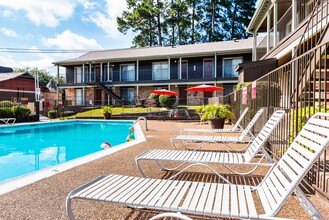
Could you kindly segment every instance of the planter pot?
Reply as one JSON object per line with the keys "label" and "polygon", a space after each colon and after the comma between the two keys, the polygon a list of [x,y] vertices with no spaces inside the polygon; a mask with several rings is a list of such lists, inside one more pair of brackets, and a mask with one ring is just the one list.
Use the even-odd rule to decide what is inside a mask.
{"label": "planter pot", "polygon": [[210,119],[208,120],[212,123],[211,124],[212,129],[223,129],[225,120],[221,118],[217,118],[215,119]]}
{"label": "planter pot", "polygon": [[111,113],[104,113],[104,119],[108,119],[107,120],[111,118]]}

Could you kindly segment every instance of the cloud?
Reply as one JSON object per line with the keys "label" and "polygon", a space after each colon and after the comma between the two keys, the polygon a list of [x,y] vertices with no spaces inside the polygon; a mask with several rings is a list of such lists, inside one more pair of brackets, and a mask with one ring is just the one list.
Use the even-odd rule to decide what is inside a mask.
{"label": "cloud", "polygon": [[15,31],[11,29],[3,27],[4,28],[0,28],[0,32],[1,32],[5,35],[9,37],[17,37],[17,35]]}
{"label": "cloud", "polygon": [[118,38],[122,36],[122,34],[118,31],[117,27],[116,17],[121,15],[123,11],[127,9],[126,1],[110,0],[106,0],[106,11],[102,13],[102,12],[98,11],[90,14],[87,20],[85,18],[85,21],[89,21],[93,23],[98,27],[102,29],[109,37],[118,39]]}
{"label": "cloud", "polygon": [[33,0],[0,0],[0,6],[7,7],[6,11],[9,12],[9,10],[19,11],[21,10],[26,12],[26,17],[31,20],[35,24],[39,26],[44,25],[50,27],[56,27],[61,20],[67,20],[73,13],[75,7],[79,0],[43,0],[39,1]]}
{"label": "cloud", "polygon": [[61,49],[73,50],[82,49],[103,49],[101,45],[98,44],[96,40],[92,38],[88,39],[83,36],[73,33],[69,30],[67,30],[53,38],[44,38],[41,40],[43,45],[47,47],[51,47],[56,46]]}
{"label": "cloud", "polygon": [[89,10],[90,9],[94,9],[98,6],[100,5],[96,2],[95,2],[86,1],[82,3],[84,8],[85,9]]}

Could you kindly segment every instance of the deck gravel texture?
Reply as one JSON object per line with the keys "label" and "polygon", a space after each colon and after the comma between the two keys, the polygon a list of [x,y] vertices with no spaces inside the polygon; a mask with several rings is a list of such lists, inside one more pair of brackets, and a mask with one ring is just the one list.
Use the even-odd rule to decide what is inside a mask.
{"label": "deck gravel texture", "polygon": [[[134,159],[136,155],[146,150],[157,148],[172,149],[170,141],[171,136],[179,134],[179,130],[183,128],[209,128],[210,126],[206,124],[200,124],[195,122],[163,121],[148,121],[148,125],[149,131],[144,132],[147,141],[116,153],[55,175],[43,180],[34,183],[15,191],[0,196],[0,220],[26,220],[47,219],[51,220],[58,219],[68,219],[65,208],[65,204],[66,198],[70,191],[87,182],[101,175],[114,174],[141,176],[135,164]],[[72,205],[72,209],[76,219],[148,219],[162,211],[142,209],[133,209],[122,205],[82,200],[73,200]],[[298,219],[311,219],[301,206],[294,195],[285,204],[276,217],[280,217]],[[199,181],[210,181],[214,182],[218,181],[217,177],[207,171],[203,168],[197,168],[177,177],[181,179]],[[329,218],[329,201],[311,190],[307,190],[307,195],[316,207],[325,218]],[[157,178],[167,178],[173,173],[162,171],[152,161],[143,161],[142,164],[143,169],[148,177]],[[226,172],[226,177],[234,183],[250,184],[254,185],[259,183],[266,170],[261,170],[255,173],[254,177],[238,178],[221,169],[222,174]],[[188,215],[194,219],[221,219],[211,216]],[[144,128],[144,121],[140,125]]]}

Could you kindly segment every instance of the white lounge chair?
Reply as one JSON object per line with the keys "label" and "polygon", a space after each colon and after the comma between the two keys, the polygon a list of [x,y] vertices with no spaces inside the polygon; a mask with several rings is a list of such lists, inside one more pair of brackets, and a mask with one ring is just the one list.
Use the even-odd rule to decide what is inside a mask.
{"label": "white lounge chair", "polygon": [[[265,150],[261,155],[261,159],[256,163],[252,161],[259,153],[270,136],[272,132],[276,127],[284,116],[286,111],[282,110],[276,110],[270,118],[256,137],[248,147],[244,153],[236,152],[220,152],[198,151],[171,150],[159,149],[155,149],[146,151],[138,155],[135,159],[136,164],[141,173],[143,177],[146,177],[140,166],[139,162],[143,160],[151,160],[156,161],[161,168],[165,170],[174,170],[179,168],[188,162],[193,164],[187,167],[183,171],[189,168],[194,165],[200,165],[200,163],[204,166],[206,166],[211,169],[207,164],[220,164],[231,171],[240,174],[249,174],[255,171],[258,166],[268,166],[271,164],[263,163],[262,164],[262,160],[266,155],[268,160],[272,159],[267,155]],[[255,167],[251,170],[244,173],[238,173],[231,169],[228,165],[251,165]],[[160,162],[180,162],[181,164],[172,168],[167,168],[160,164]]]}
{"label": "white lounge chair", "polygon": [[[215,133],[226,132],[224,133],[233,132],[240,132],[244,130],[241,126],[240,124],[244,118],[249,109],[248,106],[242,113],[239,118],[236,122],[232,128],[228,129],[205,129],[187,128],[183,129],[180,131],[181,133],[186,132],[200,132],[211,133]],[[256,121],[253,122],[253,123],[254,124]]]}
{"label": "white lounge chair", "polygon": [[14,124],[16,122],[16,118],[0,118],[0,121],[4,123],[5,124]]}
{"label": "white lounge chair", "polygon": [[[70,219],[74,219],[71,207],[71,199],[83,199],[116,203],[134,207],[156,209],[160,209],[165,211],[191,213],[205,215],[215,215],[238,218],[248,218],[271,219],[275,216],[293,192],[300,192],[298,185],[316,160],[329,144],[329,114],[323,113],[317,113],[310,119],[276,165],[273,166],[260,184],[256,186],[200,182],[182,181],[166,179],[154,179],[117,175],[101,176],[82,186],[72,191],[67,197],[66,206],[67,212]],[[263,209],[256,210],[255,201],[259,202]]]}
{"label": "white lounge chair", "polygon": [[173,145],[176,150],[177,148],[175,142],[178,141],[184,146],[184,142],[195,142],[201,144],[197,147],[201,146],[206,143],[224,143],[227,145],[230,143],[249,143],[253,140],[253,136],[249,137],[247,137],[250,132],[251,134],[251,130],[254,124],[259,118],[262,114],[264,110],[265,109],[259,109],[250,122],[242,132],[240,136],[226,136],[196,135],[185,135],[181,134],[176,136],[171,137],[172,146]]}

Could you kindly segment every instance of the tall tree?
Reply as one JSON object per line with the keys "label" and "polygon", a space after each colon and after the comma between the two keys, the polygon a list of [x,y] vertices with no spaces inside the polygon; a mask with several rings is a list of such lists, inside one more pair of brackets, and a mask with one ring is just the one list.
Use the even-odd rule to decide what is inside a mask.
{"label": "tall tree", "polygon": [[246,31],[248,25],[250,21],[255,10],[255,6],[256,0],[222,0],[223,8],[223,15],[225,15],[222,20],[223,28],[225,35],[224,39],[227,40],[231,40],[235,38],[240,39],[247,38],[249,35]]}
{"label": "tall tree", "polygon": [[201,5],[200,7],[201,0],[189,0],[190,21],[191,25],[190,38],[190,44],[194,44],[200,42],[201,40],[201,35],[199,31],[198,30],[200,27],[199,23],[201,19]]}
{"label": "tall tree", "polygon": [[131,29],[136,35],[133,39],[134,46],[141,46],[139,47],[148,46],[153,46],[162,45],[162,31],[161,16],[163,4],[161,0],[157,0],[154,4],[154,0],[127,0],[128,10],[124,11],[121,17],[117,17],[118,30],[124,34],[127,34],[127,31]]}
{"label": "tall tree", "polygon": [[201,22],[202,34],[202,42],[212,42],[219,41],[223,40],[224,36],[224,35],[221,23],[223,15],[222,14],[222,9],[221,0],[205,0],[207,1],[203,1],[203,18]]}

